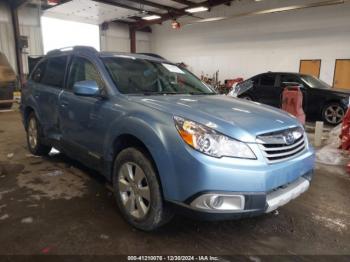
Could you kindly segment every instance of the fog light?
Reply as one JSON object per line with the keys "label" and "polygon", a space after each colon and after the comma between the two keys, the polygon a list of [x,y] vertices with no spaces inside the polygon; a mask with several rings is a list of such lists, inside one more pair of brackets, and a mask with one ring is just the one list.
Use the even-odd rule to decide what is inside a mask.
{"label": "fog light", "polygon": [[208,203],[206,203],[208,207],[215,209],[221,208],[220,207],[220,205],[221,207],[224,201],[223,197],[221,196],[214,196],[216,195],[213,196],[208,198]]}
{"label": "fog light", "polygon": [[224,212],[226,211],[228,212],[233,211],[244,210],[245,200],[244,196],[242,195],[219,194],[216,194],[212,193],[210,194],[204,194],[195,199],[191,204],[191,206],[195,208],[200,209],[211,211],[220,211]]}

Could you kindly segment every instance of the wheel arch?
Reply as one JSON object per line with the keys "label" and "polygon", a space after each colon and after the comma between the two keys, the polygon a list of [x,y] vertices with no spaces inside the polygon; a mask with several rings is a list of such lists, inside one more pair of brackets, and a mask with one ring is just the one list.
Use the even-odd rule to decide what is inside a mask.
{"label": "wheel arch", "polygon": [[[116,121],[117,126],[112,125],[110,131],[113,136],[109,135],[105,142],[105,149],[104,158],[106,162],[106,167],[105,174],[107,179],[112,182],[114,167],[114,162],[117,155],[124,149],[128,147],[135,147],[139,148],[149,157],[156,172],[164,199],[168,196],[169,185],[174,184],[173,178],[175,177],[170,174],[172,169],[171,167],[173,164],[167,151],[167,140],[163,130],[150,123],[142,121],[141,119],[132,118]],[[120,132],[115,132],[116,129]]]}

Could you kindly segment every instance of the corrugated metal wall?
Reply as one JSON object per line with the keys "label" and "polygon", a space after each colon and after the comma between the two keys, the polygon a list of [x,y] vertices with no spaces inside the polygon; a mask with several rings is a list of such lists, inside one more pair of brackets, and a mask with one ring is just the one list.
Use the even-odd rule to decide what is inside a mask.
{"label": "corrugated metal wall", "polygon": [[[37,55],[43,55],[43,47],[41,30],[40,19],[40,10],[37,8],[27,7],[23,7],[18,11],[19,19],[20,31],[21,35],[28,37],[28,49],[24,50],[23,59],[24,73],[28,73],[28,55],[32,56]],[[13,68],[17,71],[15,51],[15,45],[13,29],[10,10],[8,6],[4,3],[0,1],[0,51],[4,53],[7,57],[9,61]]]}
{"label": "corrugated metal wall", "polygon": [[41,26],[41,22],[40,18],[41,12],[39,8],[31,8],[25,7],[20,9],[18,14],[19,16],[19,20],[20,32],[22,36],[28,36],[28,48],[24,51],[23,55],[23,59],[24,73],[28,73],[28,56],[38,56],[44,54],[43,48],[43,44]]}
{"label": "corrugated metal wall", "polygon": [[10,10],[8,6],[4,3],[0,1],[0,52],[4,53],[8,59],[15,71],[17,71],[16,62],[15,48],[15,44],[13,30],[11,16]]}

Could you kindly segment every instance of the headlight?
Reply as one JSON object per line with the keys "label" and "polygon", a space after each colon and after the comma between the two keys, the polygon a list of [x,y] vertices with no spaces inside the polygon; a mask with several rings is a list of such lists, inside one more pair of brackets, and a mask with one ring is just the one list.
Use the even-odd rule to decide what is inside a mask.
{"label": "headlight", "polygon": [[252,151],[249,146],[244,143],[230,138],[217,132],[214,130],[205,126],[189,120],[183,119],[185,118],[175,116],[174,119],[176,127],[179,133],[182,138],[188,145],[201,152],[207,155],[219,158],[225,156],[230,157],[252,159],[256,159],[256,157]]}

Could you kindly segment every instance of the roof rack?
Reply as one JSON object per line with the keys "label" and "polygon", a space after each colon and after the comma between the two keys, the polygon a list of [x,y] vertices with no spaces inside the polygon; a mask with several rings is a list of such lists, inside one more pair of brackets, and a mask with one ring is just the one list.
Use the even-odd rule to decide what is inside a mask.
{"label": "roof rack", "polygon": [[153,53],[137,53],[137,54],[149,56],[165,60],[165,58],[157,54]]}
{"label": "roof rack", "polygon": [[73,46],[71,47],[64,47],[59,49],[55,49],[48,52],[47,55],[55,55],[63,53],[61,52],[70,51],[87,51],[95,53],[99,52],[94,48],[89,46]]}

